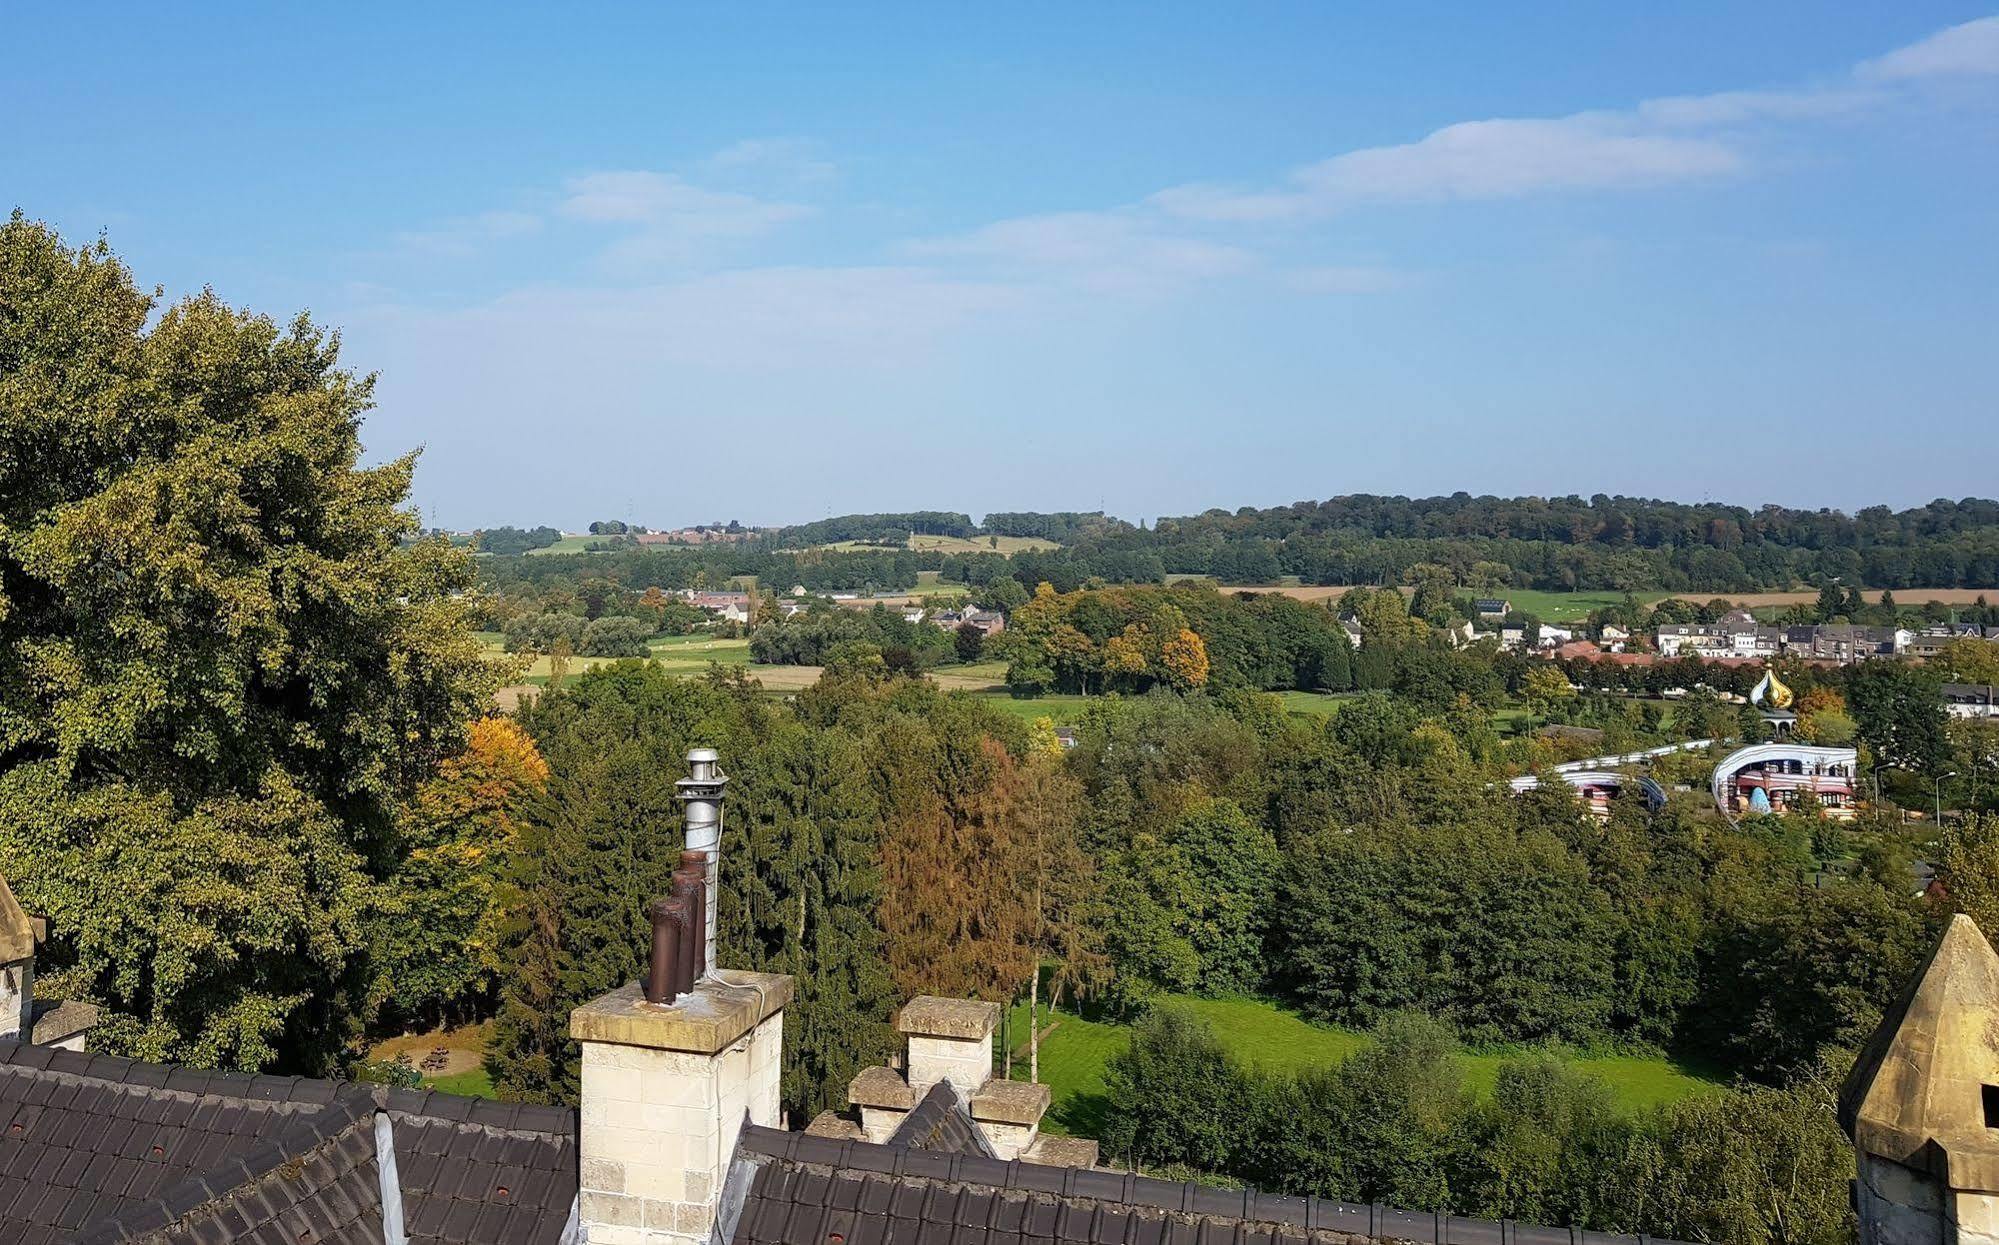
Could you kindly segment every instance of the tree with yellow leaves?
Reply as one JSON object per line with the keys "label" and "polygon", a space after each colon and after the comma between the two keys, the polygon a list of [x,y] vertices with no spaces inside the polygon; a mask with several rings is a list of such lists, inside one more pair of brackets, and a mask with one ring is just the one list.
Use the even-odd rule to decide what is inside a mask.
{"label": "tree with yellow leaves", "polygon": [[551,770],[525,730],[511,718],[489,717],[470,724],[465,749],[440,764],[437,774],[418,789],[400,823],[407,853],[396,873],[382,883],[370,915],[373,972],[368,1001],[378,1026],[449,1020],[471,1014],[490,989],[497,964],[493,958],[494,932],[505,915],[496,909],[496,886],[503,864],[518,836],[525,805],[545,790]]}
{"label": "tree with yellow leaves", "polygon": [[1201,688],[1206,684],[1209,672],[1209,663],[1205,643],[1200,635],[1191,629],[1184,627],[1161,645],[1160,659],[1169,680],[1175,688],[1184,692]]}
{"label": "tree with yellow leaves", "polygon": [[1149,668],[1148,651],[1153,645],[1152,637],[1142,624],[1133,623],[1126,626],[1120,634],[1109,638],[1105,643],[1102,656],[1102,669],[1105,680],[1111,683],[1129,683],[1145,676]]}

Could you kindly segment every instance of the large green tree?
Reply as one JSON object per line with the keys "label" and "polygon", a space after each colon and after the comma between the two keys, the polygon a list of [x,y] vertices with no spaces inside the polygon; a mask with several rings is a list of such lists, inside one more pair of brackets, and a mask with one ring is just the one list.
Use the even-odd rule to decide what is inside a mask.
{"label": "large green tree", "polygon": [[338,339],[302,316],[285,326],[203,294],[160,309],[103,242],[77,248],[16,213],[0,231],[0,863],[26,904],[51,917],[53,984],[106,1006],[98,1046],[152,1058],[237,1067],[323,1068],[359,1020],[367,927],[380,883],[397,865],[396,807],[451,752],[491,685],[456,596],[472,582],[468,557],[440,542],[416,543],[417,517],[407,503],[414,457],[361,467],[360,424],[372,383],[339,366]]}

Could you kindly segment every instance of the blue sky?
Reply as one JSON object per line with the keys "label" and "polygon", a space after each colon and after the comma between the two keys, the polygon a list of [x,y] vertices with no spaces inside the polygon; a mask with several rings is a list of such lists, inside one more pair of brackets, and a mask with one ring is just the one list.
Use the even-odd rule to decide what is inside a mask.
{"label": "blue sky", "polygon": [[417,499],[439,524],[792,521],[863,509],[1108,509],[1133,518],[1360,492],[1624,493],[1852,508],[1999,492],[1999,19],[1977,6],[1780,4],[1569,4],[821,6],[441,7],[34,6],[12,13],[0,93],[0,198],[82,240],[105,231],[145,284],[200,289],[281,317],[303,307],[343,331],[350,364],[381,373],[370,454],[424,447]]}

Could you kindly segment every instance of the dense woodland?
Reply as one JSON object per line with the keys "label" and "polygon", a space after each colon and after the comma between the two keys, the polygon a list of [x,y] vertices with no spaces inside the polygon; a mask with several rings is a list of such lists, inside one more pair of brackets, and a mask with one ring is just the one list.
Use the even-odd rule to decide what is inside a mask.
{"label": "dense woodland", "polygon": [[[1562,742],[1494,729],[1501,697],[1632,740],[1668,735],[1657,708],[1546,662],[1445,645],[1429,616],[1452,602],[1379,590],[1352,599],[1366,642],[1353,652],[1330,609],[1204,590],[1086,586],[1089,553],[1165,561],[1186,549],[1450,551],[1650,558],[1691,578],[1694,566],[1791,567],[1896,556],[1926,576],[1990,539],[1989,503],[1847,519],[1635,503],[1348,503],[1088,535],[1046,563],[955,562],[1013,613],[1003,656],[1023,693],[1066,686],[1094,693],[1071,751],[1048,728],[913,676],[956,637],[881,614],[809,614],[762,643],[816,643],[828,674],[793,700],[768,696],[739,672],[683,681],[640,659],[601,665],[500,716],[491,695],[508,669],[482,656],[472,630],[505,602],[514,618],[668,621],[644,590],[703,580],[742,555],[806,574],[847,561],[900,574],[906,554],[824,556],[728,550],[484,559],[484,594],[468,551],[417,537],[408,459],[361,467],[358,430],[370,391],[309,319],[281,325],[202,296],[160,309],[102,243],[76,249],[16,215],[0,239],[0,866],[27,907],[50,918],[41,989],[101,1004],[100,1049],[199,1066],[344,1075],[373,1036],[492,1018],[488,1070],[509,1099],[574,1100],[570,1008],[639,974],[647,919],[680,847],[673,783],[690,744],[719,747],[730,775],[720,918],[724,961],[794,975],[782,1095],[794,1122],[840,1101],[853,1072],[892,1053],[892,1010],[915,992],[1015,999],[1028,992],[1140,1024],[1101,1110],[1107,1155],[1275,1188],[1756,1245],[1849,1240],[1848,1156],[1827,1090],[1954,905],[1999,928],[1999,822],[1972,812],[1928,836],[1882,820],[1844,828],[1803,815],[1722,823],[1693,790],[1652,815],[1630,800],[1599,823],[1559,783],[1517,800],[1495,796],[1498,781],[1571,754]],[[1873,662],[1842,672],[1795,671],[1805,731],[1858,739],[1870,764],[1925,785],[1999,750],[1943,722],[1931,671]],[[1171,994],[1259,995],[1379,1037],[1348,1062],[1289,1079],[1243,1070],[1161,999]],[[1563,1051],[1672,1052],[1710,1067],[1733,1087],[1654,1115],[1618,1109]],[[1675,707],[1670,734],[1754,732],[1714,676]],[[1490,1098],[1465,1093],[1453,1053],[1462,1042],[1520,1047]],[[1358,688],[1330,719],[1289,715],[1267,688]],[[1918,895],[1909,863],[1918,848],[1938,867],[1948,899]],[[1702,758],[1687,756],[1661,776],[1697,786]]]}
{"label": "dense woodland", "polygon": [[[1880,589],[1985,587],[1999,584],[1999,502],[1984,499],[1942,500],[1902,512],[1874,506],[1858,513],[1686,504],[1631,498],[1494,498],[1459,495],[1422,499],[1352,496],[1279,508],[1161,519],[1148,529],[1092,514],[993,514],[982,529],[966,515],[940,512],[851,516],[772,531],[741,545],[592,554],[591,570],[619,582],[680,587],[752,574],[765,583],[827,591],[908,589],[922,570],[978,589],[1007,577],[1030,589],[1042,581],[1069,592],[1090,582],[1157,584],[1170,575],[1206,575],[1226,584],[1265,584],[1290,575],[1309,585],[1400,584],[1425,563],[1442,567],[1466,587],[1712,593],[1791,589],[1835,580]],[[949,535],[1029,535],[1059,541],[1062,549],[1016,555],[920,553],[898,548],[833,555],[810,546],[843,541],[899,545],[912,531]],[[496,584],[576,575],[537,556],[525,565],[492,565],[486,572]]]}

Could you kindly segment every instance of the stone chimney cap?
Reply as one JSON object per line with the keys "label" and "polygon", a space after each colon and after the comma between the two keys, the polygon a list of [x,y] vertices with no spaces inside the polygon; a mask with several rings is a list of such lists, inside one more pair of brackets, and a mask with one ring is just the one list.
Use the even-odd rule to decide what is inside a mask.
{"label": "stone chimney cap", "polygon": [[1000,1010],[997,1004],[978,1000],[919,995],[904,1006],[897,1018],[896,1027],[903,1035],[973,1040],[989,1040],[997,1026]]}
{"label": "stone chimney cap", "polygon": [[735,970],[720,970],[696,982],[691,990],[668,1005],[646,1003],[640,983],[627,984],[575,1009],[571,1015],[571,1036],[578,1040],[713,1055],[729,1047],[791,1001],[794,993],[792,977]]}
{"label": "stone chimney cap", "polygon": [[897,1110],[911,1110],[915,1105],[915,1095],[903,1077],[891,1068],[878,1065],[862,1070],[851,1082],[848,1091],[850,1105]]}
{"label": "stone chimney cap", "polygon": [[0,877],[0,963],[10,964],[34,958],[37,937],[36,924],[21,907],[4,877]]}
{"label": "stone chimney cap", "polygon": [[1037,1124],[1050,1105],[1052,1096],[1048,1085],[994,1078],[969,1099],[970,1112],[975,1121],[1031,1126]]}

